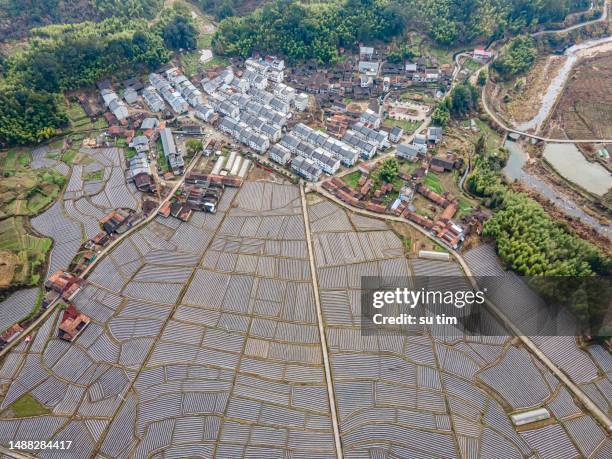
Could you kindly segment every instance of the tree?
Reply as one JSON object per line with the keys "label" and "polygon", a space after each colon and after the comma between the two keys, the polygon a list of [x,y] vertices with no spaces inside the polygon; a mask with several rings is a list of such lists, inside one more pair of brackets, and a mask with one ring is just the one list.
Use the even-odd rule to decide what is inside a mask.
{"label": "tree", "polygon": [[389,158],[384,160],[381,165],[378,171],[380,179],[386,183],[390,183],[396,178],[399,171],[399,166],[397,160],[394,158]]}
{"label": "tree", "polygon": [[0,145],[38,143],[53,136],[57,129],[67,124],[68,120],[58,95],[46,92],[39,92],[26,88],[18,88],[11,86],[2,86],[0,90]]}
{"label": "tree", "polygon": [[451,104],[450,105],[450,111],[453,116],[458,117],[462,117],[477,108],[478,98],[478,92],[475,87],[468,82],[464,82],[453,89],[450,95]]}
{"label": "tree", "polygon": [[477,80],[477,84],[482,87],[483,86],[485,86],[488,78],[488,72],[486,68],[484,68],[479,72]]}
{"label": "tree", "polygon": [[164,42],[170,49],[192,49],[196,48],[197,42],[197,31],[195,27],[187,17],[180,15],[176,15],[171,21],[166,24],[163,30],[163,36]]}
{"label": "tree", "polygon": [[442,127],[446,127],[450,120],[450,115],[449,100],[448,98],[438,104],[432,115],[432,122],[436,125]]}
{"label": "tree", "polygon": [[202,151],[203,147],[203,144],[201,140],[193,139],[188,139],[185,143],[186,149],[189,154],[192,155]]}
{"label": "tree", "polygon": [[532,67],[536,60],[536,50],[534,40],[528,36],[519,36],[512,39],[506,47],[502,51],[499,57],[493,62],[492,67],[503,79],[509,79],[514,76],[525,73]]}

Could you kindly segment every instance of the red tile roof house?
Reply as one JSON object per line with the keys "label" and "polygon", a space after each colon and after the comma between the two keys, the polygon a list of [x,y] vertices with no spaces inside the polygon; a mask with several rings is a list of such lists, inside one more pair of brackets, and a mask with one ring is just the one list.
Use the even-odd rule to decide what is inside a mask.
{"label": "red tile roof house", "polygon": [[0,345],[4,345],[9,343],[19,336],[23,332],[23,328],[18,324],[14,324],[0,335]]}
{"label": "red tile roof house", "polygon": [[58,331],[58,337],[64,340],[72,342],[76,339],[89,324],[91,320],[89,317],[79,311],[74,305],[70,303],[63,313],[60,325]]}

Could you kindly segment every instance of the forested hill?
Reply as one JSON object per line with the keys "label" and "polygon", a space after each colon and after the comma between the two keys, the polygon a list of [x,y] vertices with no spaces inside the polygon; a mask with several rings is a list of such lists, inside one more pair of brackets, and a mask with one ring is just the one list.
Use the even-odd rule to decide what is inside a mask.
{"label": "forested hill", "polygon": [[0,0],[0,41],[8,39],[17,39],[25,37],[30,29],[51,24],[61,24],[76,23],[91,20],[100,20],[113,16],[118,16],[130,18],[153,18],[159,11],[163,5],[163,0]]}
{"label": "forested hill", "polygon": [[249,56],[254,50],[282,54],[290,60],[315,59],[321,62],[330,62],[338,58],[338,47],[353,47],[356,43],[374,40],[388,41],[407,31],[424,32],[441,46],[446,46],[488,41],[506,34],[516,34],[539,24],[560,21],[570,12],[588,7],[588,0],[334,0],[322,2],[307,2],[295,0],[273,0],[247,15],[239,17],[232,16],[222,20],[215,38],[216,51],[231,55]]}

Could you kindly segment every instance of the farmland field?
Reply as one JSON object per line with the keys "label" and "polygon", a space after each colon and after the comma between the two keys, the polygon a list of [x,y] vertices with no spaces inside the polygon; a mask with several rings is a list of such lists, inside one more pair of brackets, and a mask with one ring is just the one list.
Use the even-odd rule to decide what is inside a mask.
{"label": "farmland field", "polygon": [[0,221],[0,251],[6,255],[6,259],[11,258],[11,265],[10,269],[3,273],[6,278],[2,280],[1,285],[18,285],[27,286],[37,284],[40,278],[41,270],[45,262],[47,253],[51,249],[52,241],[48,238],[41,238],[27,233],[24,225],[24,221],[22,217],[13,217]]}
{"label": "farmland field", "polygon": [[612,80],[612,53],[607,53],[586,61],[576,67],[571,74],[566,87],[561,96],[552,118],[551,126],[563,129],[569,138],[612,138],[612,92],[609,87]]}

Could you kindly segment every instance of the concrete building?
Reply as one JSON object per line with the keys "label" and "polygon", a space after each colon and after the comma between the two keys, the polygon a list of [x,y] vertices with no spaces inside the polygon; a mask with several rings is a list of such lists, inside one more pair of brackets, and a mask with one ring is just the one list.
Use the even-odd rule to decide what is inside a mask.
{"label": "concrete building", "polygon": [[291,164],[291,169],[298,175],[310,181],[317,181],[319,178],[321,173],[321,169],[311,160],[305,157],[298,157],[294,158]]}
{"label": "concrete building", "polygon": [[181,175],[184,171],[184,160],[181,152],[177,148],[172,133],[168,128],[160,129],[160,137],[162,142],[163,152],[174,175]]}

